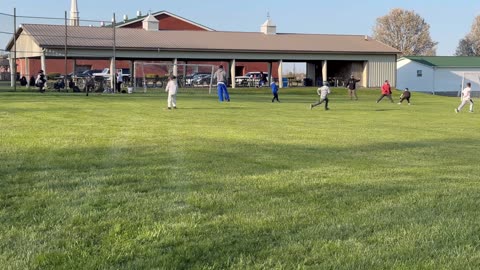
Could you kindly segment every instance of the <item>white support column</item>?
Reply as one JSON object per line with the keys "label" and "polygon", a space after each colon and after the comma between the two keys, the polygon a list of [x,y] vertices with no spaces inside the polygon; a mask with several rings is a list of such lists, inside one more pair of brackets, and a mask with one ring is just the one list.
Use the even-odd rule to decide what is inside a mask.
{"label": "white support column", "polygon": [[43,52],[41,56],[41,68],[44,72],[45,75],[49,74],[47,73],[46,64],[46,59],[45,52]]}
{"label": "white support column", "polygon": [[132,60],[130,60],[129,63],[130,76],[128,86],[133,86],[135,76],[134,71],[134,61]]}
{"label": "white support column", "polygon": [[76,73],[77,75],[76,69],[77,71],[76,60],[77,59],[73,59],[72,64],[72,75],[70,79],[69,80],[66,76],[64,80],[65,85],[65,89],[68,89],[69,87],[69,81],[72,81],[76,85],[77,83],[75,79]]}
{"label": "white support column", "polygon": [[9,60],[10,68],[9,66],[11,77],[11,87],[14,87],[15,86],[16,78],[16,74],[14,74],[14,69],[15,71],[13,64],[14,66],[14,63],[12,55],[14,53],[10,54]]}
{"label": "white support column", "polygon": [[279,87],[282,88],[283,88],[283,60],[279,60],[278,72],[279,82]]}
{"label": "white support column", "polygon": [[230,62],[230,70],[231,78],[230,76],[231,82],[231,88],[236,88],[235,82],[236,72],[236,61],[237,60],[233,59]]}
{"label": "white support column", "polygon": [[113,93],[115,90],[116,71],[115,68],[115,58],[112,57],[110,61],[111,61],[110,66],[110,86]]}
{"label": "white support column", "polygon": [[268,79],[267,77],[268,85],[270,85],[271,84],[273,80],[271,79],[273,79],[272,70],[273,63],[272,62],[268,62]]}
{"label": "white support column", "polygon": [[[30,68],[30,60],[27,56],[24,61],[25,61],[25,72],[24,76],[26,77],[28,82],[31,75]],[[28,83],[27,84],[27,89],[31,88],[30,87],[30,84]]]}
{"label": "white support column", "polygon": [[365,87],[369,87],[368,84],[368,61],[364,61],[363,68],[363,75],[362,77],[363,85],[361,86]]}
{"label": "white support column", "polygon": [[327,75],[328,74],[327,71],[327,60],[323,60],[325,61],[322,61],[322,79],[323,81],[327,81],[328,80]]}
{"label": "white support column", "polygon": [[188,65],[187,67],[188,62],[187,61],[183,62],[185,63],[182,74],[183,78],[183,79],[184,84],[186,79],[187,73],[187,69]]}
{"label": "white support column", "polygon": [[173,71],[172,69],[173,76],[177,77],[178,75],[178,60],[176,57],[173,61]]}

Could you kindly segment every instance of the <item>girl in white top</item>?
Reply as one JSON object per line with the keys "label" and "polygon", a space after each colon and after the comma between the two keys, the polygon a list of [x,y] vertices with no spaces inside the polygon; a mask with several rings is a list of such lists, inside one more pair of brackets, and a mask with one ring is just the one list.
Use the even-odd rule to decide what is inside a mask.
{"label": "girl in white top", "polygon": [[176,103],[177,85],[176,80],[174,76],[170,75],[169,78],[169,82],[167,83],[166,90],[165,90],[168,94],[168,102],[167,100],[168,105],[167,105],[169,110],[173,107],[175,110],[176,108]]}
{"label": "girl in white top", "polygon": [[470,112],[473,112],[473,108],[474,104],[473,100],[471,98],[471,83],[467,83],[466,86],[467,86],[466,88],[462,90],[462,101],[458,108],[455,109],[456,114],[457,113],[465,106],[467,102],[470,102]]}

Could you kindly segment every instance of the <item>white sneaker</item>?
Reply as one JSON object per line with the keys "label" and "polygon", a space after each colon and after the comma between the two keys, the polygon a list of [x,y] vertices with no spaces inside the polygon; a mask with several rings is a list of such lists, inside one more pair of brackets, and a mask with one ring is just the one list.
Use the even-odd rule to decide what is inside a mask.
{"label": "white sneaker", "polygon": [[411,105],[411,103],[408,103],[408,105]]}
{"label": "white sneaker", "polygon": [[399,103],[396,104],[401,105],[400,101]]}
{"label": "white sneaker", "polygon": [[468,111],[471,113],[473,113],[473,110]]}
{"label": "white sneaker", "polygon": [[459,110],[456,108],[454,111],[457,113],[459,113]]}
{"label": "white sneaker", "polygon": [[310,104],[310,110],[312,110],[312,104]]}

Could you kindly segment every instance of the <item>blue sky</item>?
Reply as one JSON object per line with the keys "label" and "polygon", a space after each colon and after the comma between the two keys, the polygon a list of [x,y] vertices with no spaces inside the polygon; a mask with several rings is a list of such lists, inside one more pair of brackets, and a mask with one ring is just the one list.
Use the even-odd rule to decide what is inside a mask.
{"label": "blue sky", "polygon": [[[134,1],[118,0],[77,0],[81,19],[101,20],[110,21],[113,13],[116,13],[117,20],[121,20],[126,13],[130,18],[135,16],[137,10],[141,10],[144,14],[151,10],[152,12],[165,10],[217,30],[234,31],[259,31],[261,25],[266,19],[268,11],[272,19],[277,25],[277,32],[336,34],[350,34],[371,35],[373,27],[377,18],[388,13],[390,9],[398,7],[409,10],[413,10],[422,16],[431,27],[431,35],[433,40],[439,42],[437,49],[437,55],[453,55],[460,39],[469,31],[475,16],[480,15],[480,1],[476,0],[414,0],[393,1],[389,0],[372,0],[368,1],[352,0],[341,0],[329,1],[307,0],[286,1],[276,0],[246,0],[240,1],[182,0],[169,1],[141,0]],[[70,0],[1,0],[0,13],[13,13],[13,8],[17,7],[17,15],[28,16],[64,17],[64,10],[69,11],[70,7]],[[0,31],[11,32],[14,24],[6,16],[0,16]],[[6,43],[10,37],[0,33],[0,48],[4,49]],[[32,22],[43,23],[55,23],[51,21],[36,20]],[[27,21],[20,18],[16,25]]]}

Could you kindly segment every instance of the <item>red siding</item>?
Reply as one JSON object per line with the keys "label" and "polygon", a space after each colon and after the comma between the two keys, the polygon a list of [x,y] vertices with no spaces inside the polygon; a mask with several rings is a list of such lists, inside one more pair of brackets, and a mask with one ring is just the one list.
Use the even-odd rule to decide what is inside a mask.
{"label": "red siding", "polygon": [[[17,59],[17,71],[23,76],[27,76],[35,75],[41,68],[41,63],[39,59],[29,59],[30,74],[27,74],[26,66],[24,59]],[[46,59],[46,73],[58,73],[65,74],[65,64],[64,59]],[[76,66],[90,66],[90,69],[101,69],[110,67],[110,60],[76,60]],[[116,61],[116,68],[130,68],[130,61]],[[68,59],[67,62],[67,73],[73,72],[73,60]]]}
{"label": "red siding", "polygon": [[[161,14],[154,17],[158,20],[159,20],[159,30],[187,30],[208,31],[206,30],[193,24],[187,22],[168,15],[166,14]],[[128,28],[142,28],[143,26],[142,21],[141,21],[123,26],[119,26],[121,27]]]}

